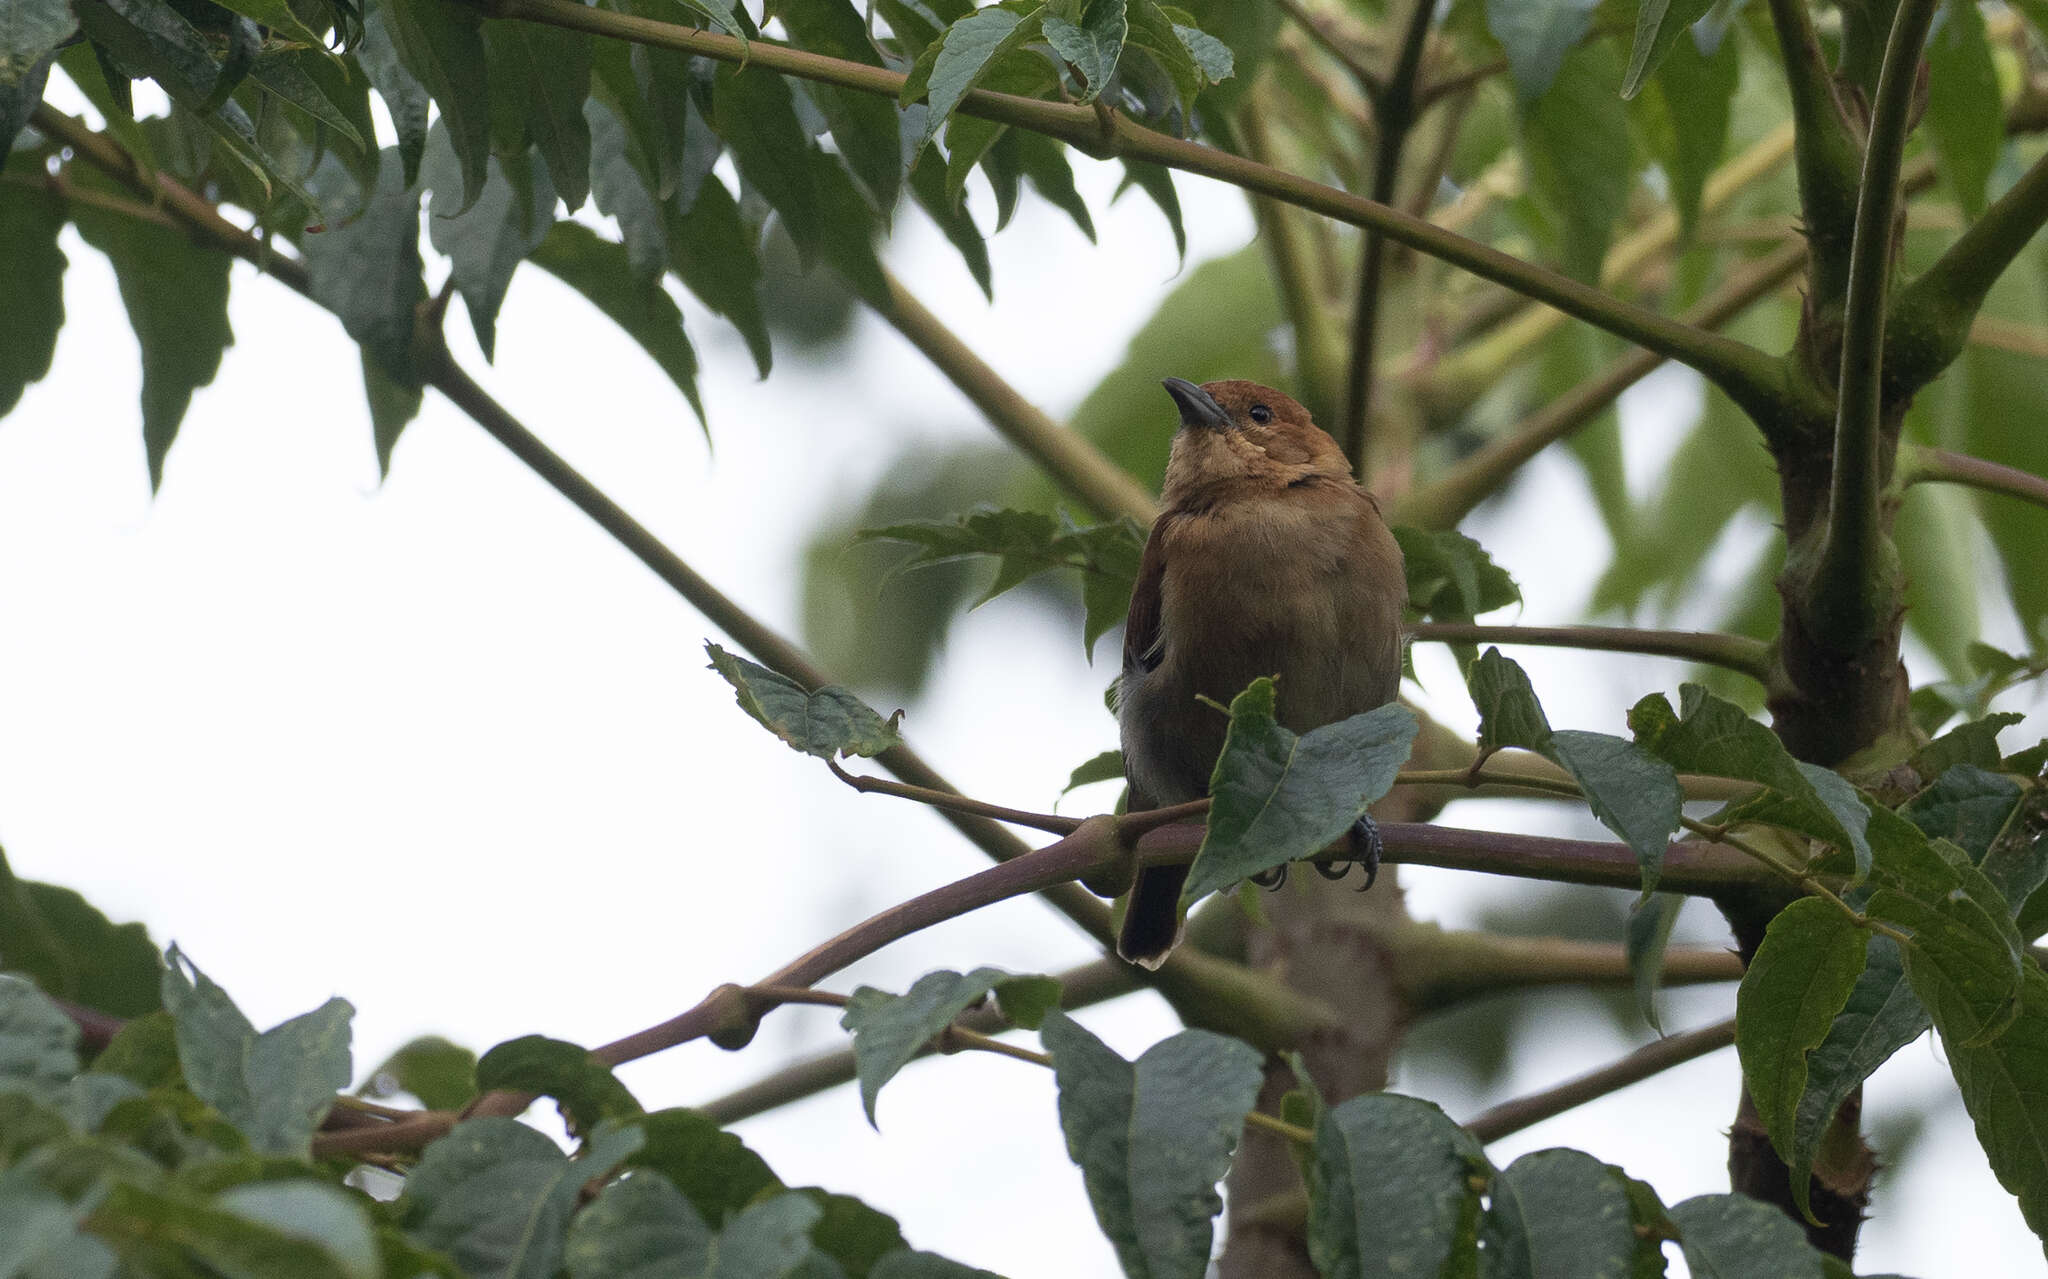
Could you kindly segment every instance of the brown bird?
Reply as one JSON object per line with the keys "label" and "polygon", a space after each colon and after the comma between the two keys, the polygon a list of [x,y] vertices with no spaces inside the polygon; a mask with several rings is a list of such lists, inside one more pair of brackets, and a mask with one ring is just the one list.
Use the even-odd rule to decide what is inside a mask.
{"label": "brown bird", "polygon": [[[1171,377],[1163,385],[1179,406],[1182,424],[1172,443],[1160,513],[1146,543],[1128,614],[1117,710],[1132,812],[1205,797],[1229,721],[1198,694],[1226,704],[1259,676],[1277,676],[1277,718],[1298,734],[1383,705],[1396,695],[1401,672],[1401,623],[1406,594],[1402,556],[1371,495],[1354,482],[1345,454],[1299,403],[1281,392],[1242,379],[1195,384]],[[1178,901],[1188,868],[1158,867],[1139,872],[1117,942],[1124,959],[1155,968],[1178,940],[1183,926]],[[1377,866],[1377,834],[1365,821],[1358,840],[1369,874]]]}

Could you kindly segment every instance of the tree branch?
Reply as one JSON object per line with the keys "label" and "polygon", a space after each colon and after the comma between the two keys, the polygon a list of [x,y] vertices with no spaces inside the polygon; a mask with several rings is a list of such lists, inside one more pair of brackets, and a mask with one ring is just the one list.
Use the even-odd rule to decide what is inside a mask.
{"label": "tree branch", "polygon": [[1896,551],[1890,551],[1882,528],[1883,426],[1886,399],[1882,376],[1887,302],[1894,253],[1902,158],[1908,137],[1921,55],[1939,0],[1902,0],[1893,22],[1879,78],[1858,197],[1845,298],[1837,408],[1827,522],[1808,596],[1817,611],[1816,633],[1829,636],[1831,647],[1857,647],[1867,632],[1891,622],[1889,601],[1897,585]]}
{"label": "tree branch", "polygon": [[[1318,281],[1314,250],[1299,210],[1261,195],[1250,195],[1258,230],[1258,241],[1267,254],[1282,307],[1293,330],[1296,373],[1313,414],[1332,421],[1342,405],[1338,368],[1343,358],[1343,340],[1337,332]],[[1263,114],[1254,103],[1246,103],[1238,112],[1239,135],[1247,155],[1262,163],[1272,164],[1271,142]]]}
{"label": "tree branch", "polygon": [[1907,486],[1928,482],[1956,483],[2015,498],[2048,508],[2048,479],[2030,472],[1947,450],[1920,446],[1905,445],[1900,460],[1900,483]]}
{"label": "tree branch", "polygon": [[[1435,0],[1412,0],[1393,70],[1383,89],[1373,93],[1374,113],[1378,126],[1370,197],[1381,205],[1396,206],[1402,153],[1419,112],[1416,99],[1418,69],[1436,6]],[[1351,461],[1353,473],[1362,480],[1367,477],[1367,431],[1376,357],[1377,327],[1386,247],[1382,233],[1370,227],[1363,232],[1359,275],[1353,314],[1351,351],[1343,416],[1337,438]]]}
{"label": "tree branch", "polygon": [[1071,834],[1082,825],[1083,819],[1020,810],[969,798],[947,791],[933,790],[869,776],[854,775],[845,770],[836,759],[827,758],[825,762],[833,775],[859,793],[877,793],[905,799],[949,812],[965,813],[1015,825],[1022,825],[1061,836]]}
{"label": "tree branch", "polygon": [[[1439,1010],[1479,997],[1525,988],[1631,982],[1634,978],[1620,944],[1584,942],[1548,937],[1515,937],[1480,931],[1444,930],[1429,924],[1416,924],[1390,944],[1398,981],[1416,1011]],[[1666,952],[1661,982],[1666,985],[1690,985],[1740,980],[1743,970],[1740,959],[1730,951],[1698,948],[1675,948]]]}
{"label": "tree branch", "polygon": [[884,271],[886,295],[870,304],[957,387],[1005,438],[1032,460],[1060,486],[1104,517],[1127,517],[1147,527],[1157,515],[1157,502],[1146,488],[1081,435],[1059,424],[1032,404],[915,298],[891,272]]}
{"label": "tree branch", "polygon": [[1804,0],[1770,0],[1770,12],[1785,71],[1795,129],[1798,182],[1805,231],[1811,248],[1813,296],[1825,305],[1842,298],[1847,282],[1847,263],[1856,215],[1859,147],[1836,100],[1831,76]]}
{"label": "tree branch", "polygon": [[1497,643],[1627,652],[1673,657],[1727,668],[1762,682],[1767,681],[1772,667],[1769,644],[1740,635],[1595,626],[1540,627],[1467,623],[1426,622],[1413,625],[1409,631],[1415,640],[1451,643]]}
{"label": "tree branch", "polygon": [[1732,1018],[1715,1024],[1654,1041],[1607,1066],[1547,1090],[1503,1103],[1472,1117],[1463,1126],[1482,1142],[1490,1143],[1675,1066],[1735,1043],[1735,1022]]}
{"label": "tree branch", "polygon": [[[1665,357],[1644,349],[1619,358],[1602,373],[1541,408],[1511,434],[1487,444],[1426,485],[1410,490],[1395,502],[1391,522],[1438,528],[1455,527],[1474,507],[1503,486],[1531,457],[1584,425],[1615,402],[1622,393],[1662,364]],[[1742,267],[1710,295],[1685,313],[1686,321],[1703,326],[1719,326],[1794,277],[1805,261],[1805,246],[1790,243]]]}
{"label": "tree branch", "polygon": [[[958,106],[960,112],[1050,136],[1092,156],[1141,160],[1231,184],[1355,226],[1375,229],[1387,238],[1460,267],[1695,368],[1756,415],[1766,415],[1785,393],[1781,361],[1735,339],[1700,331],[1582,283],[1377,202],[1213,148],[1145,128],[1112,111],[1107,123],[1088,107],[974,89]],[[531,21],[688,53],[879,96],[898,97],[905,81],[903,74],[755,39],[745,44],[724,35],[584,6],[572,0],[474,0],[490,16]]]}

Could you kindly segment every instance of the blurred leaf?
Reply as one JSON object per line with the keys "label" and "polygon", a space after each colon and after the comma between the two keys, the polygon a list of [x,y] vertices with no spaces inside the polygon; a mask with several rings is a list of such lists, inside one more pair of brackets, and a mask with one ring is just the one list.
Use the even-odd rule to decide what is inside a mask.
{"label": "blurred leaf", "polygon": [[182,1082],[182,1075],[177,1054],[175,1023],[170,1014],[159,1009],[131,1019],[115,1035],[109,1044],[92,1062],[91,1072],[117,1075],[145,1090]]}
{"label": "blurred leaf", "polygon": [[370,122],[366,107],[359,115],[343,109],[313,77],[308,68],[324,62],[325,55],[297,51],[258,56],[250,66],[249,77],[272,94],[295,107],[320,124],[334,130],[359,150],[374,142],[374,129],[363,129]]}
{"label": "blurred leaf", "polygon": [[1968,647],[1977,637],[1980,615],[1978,574],[1953,571],[1956,565],[1972,561],[1978,554],[1977,521],[1972,497],[1959,487],[1929,484],[1912,486],[1901,502],[1893,533],[1907,577],[1905,596],[1907,631],[1927,644],[1949,673],[1959,675],[1968,669]]}
{"label": "blurred leaf", "polygon": [[1461,621],[1521,602],[1522,596],[1512,577],[1495,563],[1477,541],[1453,530],[1428,530],[1403,526],[1391,530],[1403,552],[1409,607],[1427,620]]}
{"label": "blurred leaf", "polygon": [[157,948],[141,923],[114,924],[75,891],[15,877],[0,853],[0,968],[27,975],[46,993],[116,1017],[135,1018],[160,1008],[161,964]]}
{"label": "blurred leaf", "polygon": [[439,1036],[422,1036],[403,1045],[372,1072],[360,1095],[384,1099],[403,1093],[411,1094],[430,1110],[457,1110],[467,1105],[479,1093],[476,1078],[477,1058],[474,1052]]}
{"label": "blurred leaf", "polygon": [[1045,136],[1020,130],[1008,130],[996,144],[996,153],[1013,153],[1017,168],[1041,196],[1068,215],[1092,244],[1096,239],[1095,229],[1086,204],[1075,187],[1072,168],[1064,148]]}
{"label": "blurred leaf", "polygon": [[372,420],[373,442],[379,463],[380,477],[388,478],[393,450],[405,427],[418,415],[423,403],[423,386],[416,384],[409,385],[391,377],[367,348],[360,348],[360,354],[366,398]]}
{"label": "blurred leaf", "polygon": [[2041,1104],[2048,1093],[2048,977],[2029,960],[2019,989],[2019,1007],[2009,1030],[1989,1043],[1976,1042],[1962,1027],[1952,1028],[1938,1006],[1935,1018],[1950,1065],[1976,1129],[1977,1136],[2000,1183],[2017,1196],[2025,1219],[2037,1235],[2048,1237],[2048,1105]]}
{"label": "blurred leaf", "polygon": [[1959,763],[1983,769],[1996,769],[2001,765],[2002,753],[1997,746],[1997,736],[2001,731],[2022,721],[2025,716],[2012,712],[1999,712],[1957,727],[1917,751],[1911,762],[1914,771],[1924,778],[1938,778]]}
{"label": "blurred leaf", "polygon": [[707,307],[731,321],[745,339],[760,375],[766,377],[771,363],[770,340],[758,293],[761,270],[751,234],[742,222],[736,202],[720,180],[707,178],[688,212],[679,215],[670,210],[667,223],[671,266],[679,278]]}
{"label": "blurred leaf", "polygon": [[385,373],[401,386],[416,382],[411,349],[416,306],[426,297],[419,246],[419,198],[417,190],[405,184],[398,158],[387,152],[378,174],[376,189],[365,199],[344,167],[330,156],[312,179],[337,211],[361,209],[346,219],[304,237],[303,246],[313,299],[337,315],[347,333],[381,364]]}
{"label": "blurred leaf", "polygon": [[1665,953],[1672,930],[1686,900],[1682,895],[1665,893],[1651,895],[1632,904],[1626,923],[1624,947],[1627,965],[1631,975],[1637,1010],[1645,1022],[1662,1033],[1655,995],[1661,979]]}
{"label": "blurred leaf", "polygon": [[869,1279],[1000,1279],[993,1273],[964,1265],[930,1253],[905,1249],[884,1255],[869,1273]]}
{"label": "blurred leaf", "polygon": [[1941,18],[1926,47],[1928,74],[1925,117],[1942,173],[1969,219],[1980,217],[1986,206],[1986,186],[1997,164],[2005,133],[1998,79],[1983,18],[1974,0],[1954,0],[1943,6]]}
{"label": "blurred leaf", "polygon": [[1713,4],[1713,0],[1640,0],[1634,37],[1622,85],[1622,96],[1634,97],[1649,74],[1657,71],[1685,31],[1706,14]]}
{"label": "blurred leaf", "polygon": [[1210,893],[1261,872],[1316,853],[1343,835],[1389,788],[1408,755],[1418,727],[1413,713],[1399,704],[1383,706],[1298,736],[1277,723],[1273,680],[1261,677],[1231,702],[1229,728],[1210,783],[1211,804],[1203,842],[1193,862],[1180,900],[1184,909]]}
{"label": "blurred leaf", "polygon": [[946,190],[946,167],[930,150],[920,155],[911,172],[911,187],[915,199],[960,254],[971,275],[989,301],[993,299],[991,267],[985,240],[965,202],[953,199]]}
{"label": "blurred leaf", "polygon": [[1556,224],[1555,239],[1562,269],[1581,280],[1596,283],[1615,224],[1625,210],[1635,178],[1636,162],[1623,103],[1613,90],[1619,75],[1618,59],[1607,43],[1584,44],[1571,51],[1549,89],[1523,112],[1522,131],[1530,192],[1539,208]]}
{"label": "blurred leaf", "polygon": [[782,1184],[763,1161],[736,1136],[721,1129],[706,1116],[686,1109],[668,1109],[650,1113],[637,1122],[645,1141],[627,1160],[628,1167],[655,1172],[683,1193],[703,1219],[716,1226]]}
{"label": "blurred leaf", "polygon": [[189,1089],[241,1132],[258,1153],[308,1158],[312,1134],[350,1078],[350,1022],[355,1009],[339,997],[260,1034],[223,991],[174,946],[167,952],[162,1001],[175,1022],[179,1060]]}
{"label": "blurred leaf", "polygon": [[620,1276],[684,1276],[709,1274],[717,1239],[690,1203],[664,1177],[634,1176],[611,1182],[570,1221],[565,1240],[564,1263],[570,1279],[616,1279]]}
{"label": "blurred leaf", "polygon": [[[53,50],[31,64],[18,77],[10,79],[0,75],[0,165],[4,165],[37,107],[42,103],[51,66],[57,63],[58,54]],[[69,17],[69,8],[60,3],[59,8]]]}
{"label": "blurred leaf", "polygon": [[[825,118],[839,152],[873,199],[874,207],[886,217],[898,198],[904,172],[904,154],[899,135],[897,112],[887,98],[808,82],[805,88]],[[867,35],[866,24],[851,0],[785,0],[775,11],[794,42],[809,52],[872,66],[883,65]]]}
{"label": "blurred leaf", "polygon": [[201,245],[178,229],[83,204],[73,205],[72,218],[85,242],[106,254],[115,271],[121,295],[141,350],[143,437],[153,492],[161,486],[166,455],[174,442],[195,390],[211,383],[232,340],[227,311],[231,257]]}
{"label": "blurred leaf", "polygon": [[401,61],[391,31],[387,8],[395,0],[365,0],[364,36],[356,51],[359,63],[388,110],[396,133],[397,151],[403,170],[402,187],[409,188],[416,184],[428,134],[430,97],[428,90]]}
{"label": "blurred leaf", "polygon": [[1062,795],[1083,785],[1110,780],[1123,781],[1125,776],[1123,756],[1121,750],[1109,750],[1101,753],[1073,769],[1068,784],[1062,789]]}
{"label": "blurred leaf", "polygon": [[430,137],[424,175],[432,194],[428,227],[433,247],[450,258],[452,279],[463,298],[485,359],[494,359],[496,318],[517,265],[543,242],[554,222],[555,192],[550,188],[544,168],[536,168],[527,156],[488,156],[483,186],[472,186],[460,206],[452,193],[458,165],[444,130],[437,125]]}
{"label": "blurred leaf", "polygon": [[[1942,378],[1920,394],[1942,445],[2038,474],[2048,474],[2048,433],[2026,429],[2025,423],[2048,411],[2048,385],[2037,359],[1972,344]],[[2040,634],[2048,619],[2048,575],[2039,571],[2045,543],[2038,509],[2000,496],[1977,495],[1978,510],[2004,565],[2010,601],[2025,634]],[[1990,294],[1981,314],[2048,329],[2048,240],[2038,240],[2008,268]]]}
{"label": "blurred leaf", "polygon": [[1632,1200],[1630,1179],[1619,1170],[1577,1150],[1553,1149],[1524,1154],[1505,1169],[1501,1177],[1518,1204],[1535,1275],[1543,1279],[1590,1275],[1625,1277],[1662,1274],[1661,1238],[1655,1231],[1656,1222],[1637,1222],[1638,1208]]}
{"label": "blurred leaf", "polygon": [[[304,1180],[256,1182],[227,1188],[215,1199],[219,1207],[244,1221],[261,1225],[292,1241],[314,1245],[349,1279],[378,1279],[381,1273],[370,1217],[361,1199],[341,1187]],[[272,1265],[272,1252],[255,1253],[258,1265]]]}
{"label": "blurred leaf", "polygon": [[567,1118],[570,1134],[580,1137],[589,1133],[603,1120],[629,1120],[643,1113],[642,1107],[607,1066],[579,1045],[538,1035],[526,1035],[494,1046],[475,1065],[476,1088],[483,1093],[504,1090],[542,1094],[556,1100]]}
{"label": "blurred leaf", "polygon": [[456,211],[465,210],[481,196],[486,179],[490,147],[490,92],[479,12],[452,0],[380,0],[380,8],[393,46],[403,67],[425,88],[437,106],[458,163],[462,194]]}
{"label": "blurred leaf", "polygon": [[1158,1279],[1200,1279],[1209,1265],[1214,1219],[1223,1205],[1215,1186],[1228,1170],[1246,1115],[1256,1101],[1262,1080],[1261,1055],[1248,1044],[1206,1031],[1188,1029],[1154,1045],[1133,1062],[1126,1061],[1065,1013],[1053,1012],[1046,1018],[1041,1038],[1053,1056],[1061,1125],[1070,1155],[1080,1168],[1098,1222],[1127,1273]]}
{"label": "blurred leaf", "polygon": [[[66,0],[13,0],[0,15],[0,87],[12,88],[21,85],[35,73],[46,57],[55,51],[77,31],[78,22]],[[11,141],[10,133],[0,143]]]}
{"label": "blurred leaf", "polygon": [[1567,54],[1580,43],[1590,25],[1597,0],[1486,0],[1484,10],[1487,27],[1504,51],[1519,102],[1525,109],[1549,91]]}
{"label": "blurred leaf", "polygon": [[602,1126],[590,1139],[581,1157],[572,1161],[544,1135],[507,1117],[469,1118],[430,1146],[409,1174],[394,1211],[412,1241],[446,1252],[470,1279],[552,1279],[562,1261],[565,1234],[582,1186],[614,1169],[639,1147],[643,1137],[637,1127]]}
{"label": "blurred leaf", "polygon": [[822,1213],[809,1229],[809,1240],[819,1253],[837,1263],[843,1273],[855,1279],[865,1279],[883,1255],[906,1247],[899,1224],[894,1218],[849,1195],[830,1193],[813,1186],[796,1191],[819,1208]]}
{"label": "blurred leaf", "polygon": [[1690,1198],[1670,1208],[1670,1220],[1679,1227],[1682,1248],[1692,1274],[1717,1279],[1823,1279],[1823,1257],[1807,1240],[1805,1232],[1779,1209],[1740,1194],[1712,1194]]}
{"label": "blurred leaf", "polygon": [[[143,1187],[131,1181],[115,1181],[87,1219],[86,1228],[107,1238],[144,1241],[138,1260],[153,1257],[137,1268],[143,1273],[188,1273],[195,1261],[204,1273],[243,1279],[287,1274],[305,1279],[372,1279],[377,1274],[367,1220],[360,1205],[339,1189],[306,1182],[243,1185],[206,1203],[189,1195]],[[268,1219],[287,1205],[294,1213],[283,1222]],[[235,1211],[236,1196],[253,1205],[253,1212]]]}
{"label": "blurred leaf", "polygon": [[1390,1093],[1367,1093],[1328,1108],[1316,1119],[1307,1232],[1308,1252],[1320,1275],[1396,1275],[1434,1276],[1463,1273],[1475,1258],[1480,1214],[1480,1191],[1473,1181],[1491,1172],[1478,1142],[1429,1101]]}
{"label": "blurred leaf", "polygon": [[13,975],[0,974],[0,1083],[23,1086],[30,1091],[63,1084],[79,1074],[79,1028],[46,995],[29,982]]}
{"label": "blurred leaf", "polygon": [[1728,140],[1732,101],[1739,85],[1738,43],[1724,40],[1712,54],[1702,54],[1692,41],[1684,41],[1661,65],[1651,83],[1668,125],[1652,135],[1659,145],[1656,157],[1670,181],[1671,198],[1680,218],[1682,238],[1689,240],[1696,232],[1701,200],[1707,179],[1721,161]]}
{"label": "blurred leaf", "polygon": [[533,22],[494,22],[485,29],[486,46],[497,75],[491,90],[520,111],[525,132],[546,165],[547,181],[535,184],[561,196],[571,214],[583,204],[590,187],[591,140],[583,109],[591,87],[592,53],[588,34]]}
{"label": "blurred leaf", "polygon": [[699,420],[708,429],[696,381],[697,359],[683,327],[682,313],[658,282],[640,277],[632,264],[630,248],[602,239],[578,222],[557,222],[530,255],[530,260],[577,290],[639,344],[686,397]]}
{"label": "blurred leaf", "polygon": [[822,758],[878,755],[899,743],[900,710],[885,720],[846,689],[829,685],[809,692],[795,681],[707,642],[706,649],[714,668],[735,690],[739,707],[795,750]]}
{"label": "blurred leaf", "polygon": [[[862,1104],[871,1125],[876,1125],[875,1105],[880,1089],[962,1013],[1012,982],[1043,982],[1050,979],[1016,977],[1000,969],[984,967],[964,975],[950,970],[933,971],[921,977],[900,997],[865,985],[857,988],[850,997],[840,1024],[852,1034]],[[1044,1000],[1032,998],[1029,1006],[1042,1012]],[[1057,998],[1057,986],[1054,982],[1054,1004]]]}
{"label": "blurred leaf", "polygon": [[[1835,905],[1817,898],[1801,898],[1774,917],[1743,978],[1737,1000],[1737,1043],[1746,1087],[1780,1157],[1790,1163],[1795,1148],[1794,1116],[1808,1083],[1808,1054],[1824,1041],[1851,994],[1865,966],[1866,934]],[[1793,1176],[1794,1199],[1810,1217],[1805,1177]]]}
{"label": "blurred leaf", "polygon": [[1169,169],[1146,162],[1126,159],[1122,161],[1125,176],[1118,188],[1117,195],[1134,186],[1142,190],[1162,212],[1173,235],[1178,256],[1184,265],[1187,251],[1186,236],[1182,213]]}
{"label": "blurred leaf", "polygon": [[662,204],[654,192],[653,173],[626,123],[602,99],[594,97],[585,103],[585,115],[591,141],[591,189],[598,211],[617,220],[632,278],[645,285],[657,285],[668,266],[669,248]]}
{"label": "blurred leaf", "polygon": [[1126,0],[1089,0],[1076,23],[1056,14],[1047,14],[1043,20],[1043,31],[1047,42],[1081,77],[1083,90],[1075,101],[1084,105],[1097,99],[1108,85],[1122,56],[1123,44],[1129,30]]}

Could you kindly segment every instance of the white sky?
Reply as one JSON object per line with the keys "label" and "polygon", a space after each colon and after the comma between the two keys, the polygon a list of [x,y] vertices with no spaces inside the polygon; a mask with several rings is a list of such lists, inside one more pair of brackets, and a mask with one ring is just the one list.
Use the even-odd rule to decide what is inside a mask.
{"label": "white sky", "polygon": [[[596,1044],[669,1017],[724,980],[752,980],[868,913],[984,865],[978,853],[917,807],[853,793],[743,719],[700,653],[711,627],[471,423],[431,395],[379,486],[354,349],[327,315],[238,264],[231,312],[236,338],[216,385],[198,394],[153,503],[141,454],[135,345],[105,263],[66,232],[68,321],[53,370],[0,429],[0,838],[18,874],[75,887],[108,913],[178,943],[264,1027],[340,993],[354,1002],[358,1076],[411,1036],[436,1031],[479,1049],[526,1032]],[[759,383],[730,329],[691,306],[716,452],[656,368],[602,318],[537,269],[519,272],[499,324],[498,366],[484,367],[462,316],[450,316],[455,349],[491,392],[715,583],[786,634],[797,633],[799,557],[811,510],[864,489],[902,441],[981,437],[988,428],[893,332],[870,320],[828,364],[783,363]],[[1114,1274],[1057,1129],[1049,1074],[972,1054],[915,1064],[882,1095],[878,1135],[845,1088],[738,1127],[784,1179],[853,1193],[898,1216],[913,1244],[1017,1276]],[[912,289],[1032,399],[1062,415],[1111,367],[1176,270],[1157,212],[1136,197],[1103,209],[1117,174],[1076,157],[1102,239],[1092,250],[1063,217],[1029,201],[992,247],[998,300],[988,307],[949,248],[909,210],[890,260]],[[1067,629],[1007,598],[966,618],[904,728],[925,756],[970,794],[1046,809],[1073,765],[1115,742],[1095,669]],[[1960,1107],[1944,1102],[1911,1164],[1883,1178],[1858,1269],[1922,1275],[2037,1273],[2041,1248],[1985,1168]],[[1724,1132],[1736,1102],[1737,1065],[1726,1051],[1495,1145],[1497,1160],[1558,1143],[1583,1147],[1649,1181],[1668,1202],[1726,1188]],[[1572,467],[1545,457],[1541,539],[1522,499],[1467,524],[1524,585],[1529,623],[1579,621],[1605,542]],[[934,967],[1054,971],[1091,957],[1079,934],[1037,903],[1015,902],[912,938],[826,985],[899,988]],[[826,1010],[776,1012],[744,1053],[692,1044],[621,1072],[650,1107],[700,1102],[844,1040]],[[1614,729],[1634,696],[1678,681],[1668,662],[1518,650],[1542,694],[1577,727]],[[1402,1079],[1458,1116],[1603,1063],[1631,1047],[1592,1006],[1552,1020],[1495,1096],[1467,1096],[1452,1080]],[[1414,913],[1455,924],[1519,891],[1512,881],[1406,870]],[[1242,245],[1251,223],[1235,192],[1183,179],[1193,261]],[[1870,1082],[1871,1116],[1953,1093],[1935,1045],[1921,1040]],[[1689,385],[1673,377],[1630,402],[1631,472],[1651,472]],[[1128,1056],[1173,1029],[1164,1005],[1140,995],[1083,1016]],[[1680,1029],[1726,1016],[1733,989],[1672,994],[1665,1024]],[[1460,824],[1550,829],[1550,812],[1491,802],[1453,810]],[[1440,652],[1421,655],[1439,715],[1469,729],[1473,719]],[[1695,905],[1685,925],[1715,945],[1710,909]],[[1111,801],[1105,788],[1068,799],[1068,812]]]}

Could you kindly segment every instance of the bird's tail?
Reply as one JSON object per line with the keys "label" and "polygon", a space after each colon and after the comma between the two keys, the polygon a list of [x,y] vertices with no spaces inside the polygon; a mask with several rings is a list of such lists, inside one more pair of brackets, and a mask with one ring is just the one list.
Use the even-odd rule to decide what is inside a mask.
{"label": "bird's tail", "polygon": [[1127,961],[1149,969],[1157,969],[1181,938],[1186,924],[1179,908],[1179,898],[1188,874],[1188,866],[1153,867],[1140,871],[1133,885],[1117,943],[1118,955]]}

